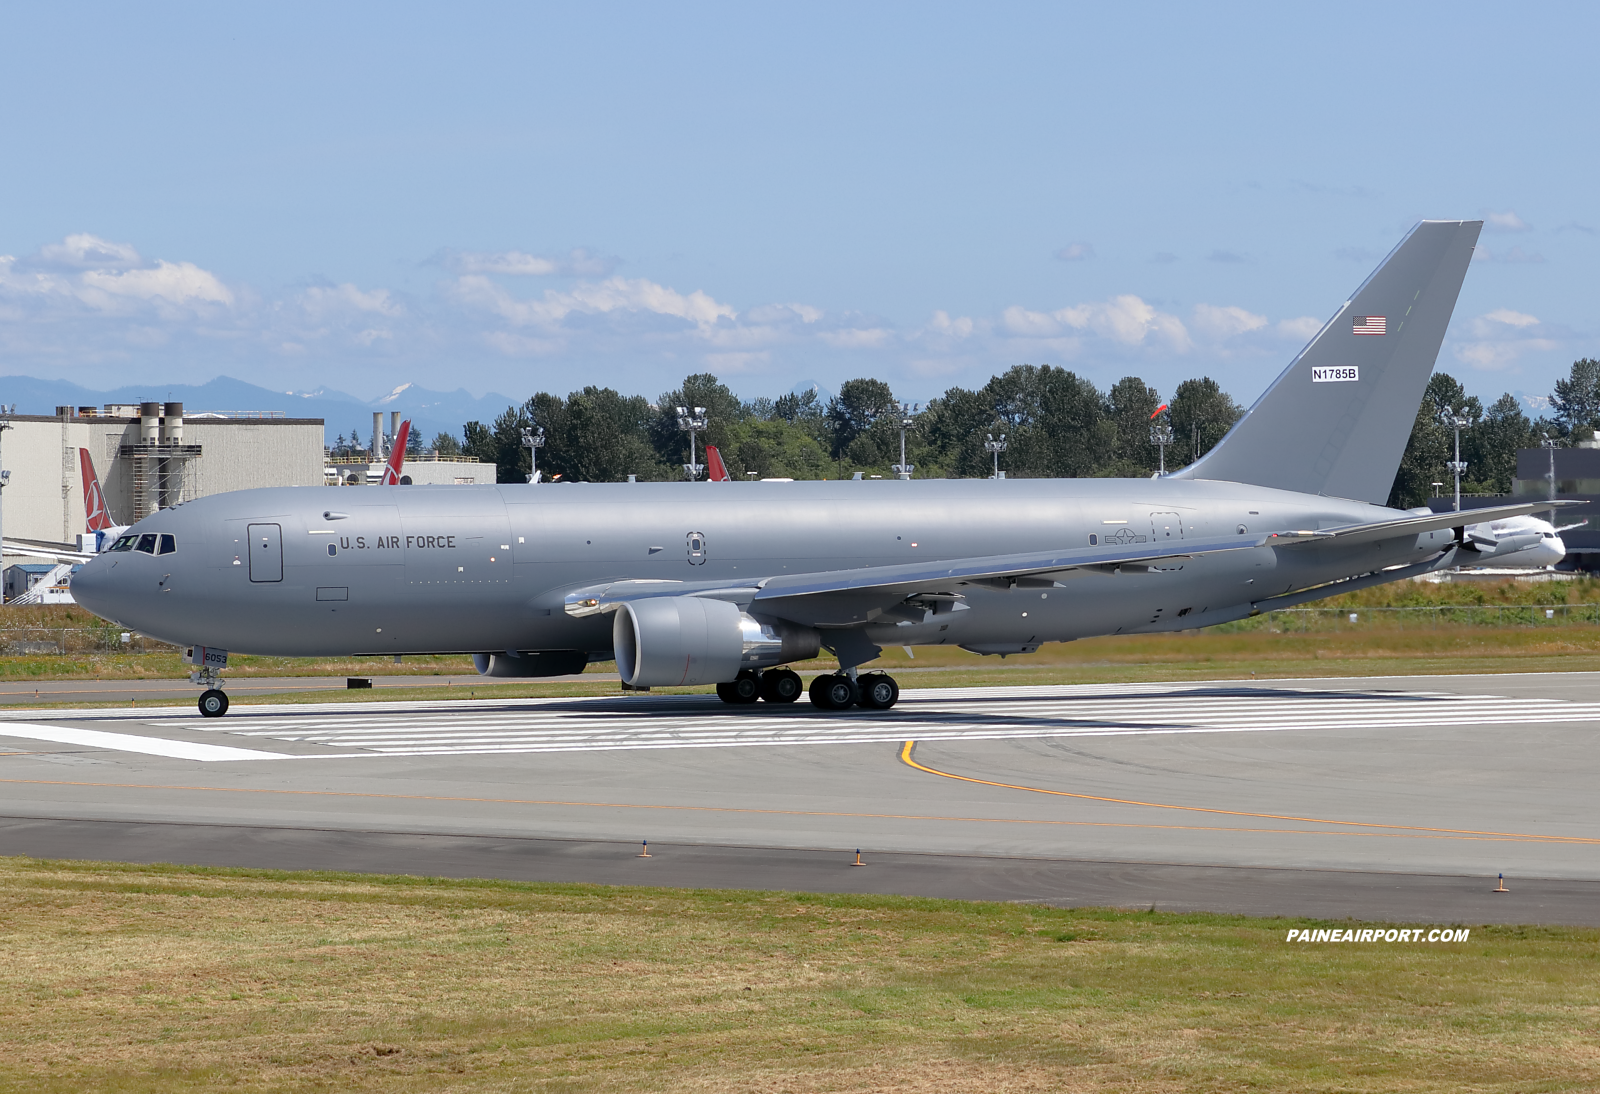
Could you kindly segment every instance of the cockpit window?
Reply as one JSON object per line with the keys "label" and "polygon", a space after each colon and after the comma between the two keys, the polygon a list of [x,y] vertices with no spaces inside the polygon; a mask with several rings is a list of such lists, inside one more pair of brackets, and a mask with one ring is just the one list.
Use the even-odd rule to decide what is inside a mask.
{"label": "cockpit window", "polygon": [[157,545],[158,535],[153,533],[147,533],[141,535],[135,548],[139,552],[150,554],[155,554]]}
{"label": "cockpit window", "polygon": [[111,551],[124,552],[133,550],[137,542],[140,537],[136,535],[124,535],[116,540],[110,549]]}
{"label": "cockpit window", "polygon": [[157,553],[163,555],[174,553],[176,549],[175,535],[171,534],[161,534]]}

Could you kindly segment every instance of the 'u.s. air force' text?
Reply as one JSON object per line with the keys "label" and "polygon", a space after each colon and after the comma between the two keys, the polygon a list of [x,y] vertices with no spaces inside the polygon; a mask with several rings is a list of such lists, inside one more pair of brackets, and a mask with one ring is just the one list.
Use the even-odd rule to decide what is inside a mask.
{"label": "'u.s. air force' text", "polygon": [[[397,535],[381,535],[373,538],[371,542],[364,536],[353,537],[353,545],[355,549],[400,549],[403,541],[406,549],[455,549],[457,536],[451,535],[409,535],[402,537]],[[339,546],[343,549],[352,549],[352,537],[340,537]]]}

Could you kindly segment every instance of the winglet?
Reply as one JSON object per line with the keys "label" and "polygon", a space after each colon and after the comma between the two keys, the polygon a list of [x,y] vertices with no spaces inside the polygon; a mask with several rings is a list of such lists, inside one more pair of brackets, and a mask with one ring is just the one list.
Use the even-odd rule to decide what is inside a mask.
{"label": "winglet", "polygon": [[86,516],[86,530],[93,532],[102,532],[114,526],[108,508],[102,488],[95,471],[89,451],[80,447],[80,464]]}
{"label": "winglet", "polygon": [[380,481],[380,485],[399,485],[405,457],[411,423],[409,419],[402,422],[393,441],[391,452]]}
{"label": "winglet", "polygon": [[709,481],[720,482],[730,481],[730,477],[718,450],[715,446],[707,444],[706,449]]}
{"label": "winglet", "polygon": [[1388,497],[1482,226],[1482,221],[1424,221],[1415,226],[1283,372],[1220,443],[1197,462],[1173,474],[1174,478],[1220,480],[1384,504]]}

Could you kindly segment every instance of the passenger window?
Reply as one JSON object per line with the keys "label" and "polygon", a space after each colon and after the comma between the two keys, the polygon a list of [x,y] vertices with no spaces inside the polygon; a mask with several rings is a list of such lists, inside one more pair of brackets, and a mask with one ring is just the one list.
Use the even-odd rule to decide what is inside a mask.
{"label": "passenger window", "polygon": [[139,537],[134,535],[126,535],[119,538],[113,545],[110,550],[118,552],[125,552],[133,549]]}
{"label": "passenger window", "polygon": [[159,549],[157,553],[163,555],[174,553],[176,549],[175,538],[174,534],[160,534]]}
{"label": "passenger window", "polygon": [[157,540],[157,535],[153,533],[148,533],[140,536],[135,550],[144,553],[153,554],[156,552]]}

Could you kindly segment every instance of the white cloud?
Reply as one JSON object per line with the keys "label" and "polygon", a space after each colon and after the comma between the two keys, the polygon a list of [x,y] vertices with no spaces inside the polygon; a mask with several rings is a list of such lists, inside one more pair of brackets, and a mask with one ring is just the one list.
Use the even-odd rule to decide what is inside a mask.
{"label": "white cloud", "polygon": [[127,269],[141,264],[140,256],[131,245],[112,243],[86,233],[68,235],[61,243],[48,244],[42,247],[32,261],[36,265],[50,267],[74,269]]}
{"label": "white cloud", "polygon": [[456,280],[454,296],[466,303],[495,313],[515,325],[559,326],[571,315],[609,315],[617,313],[643,313],[682,319],[706,331],[722,320],[735,320],[736,311],[699,290],[686,295],[646,279],[611,278],[603,282],[582,284],[569,291],[547,290],[541,299],[519,300],[482,275],[464,275]]}
{"label": "white cloud", "polygon": [[309,316],[317,320],[327,316],[353,312],[377,314],[392,317],[399,316],[403,311],[386,289],[362,290],[349,282],[331,287],[311,287],[301,294],[301,306]]}
{"label": "white cloud", "polygon": [[1095,257],[1095,250],[1091,243],[1080,241],[1068,244],[1054,252],[1054,257],[1059,260],[1066,261],[1083,261]]}
{"label": "white cloud", "polygon": [[1219,341],[1228,339],[1240,334],[1262,329],[1268,326],[1268,319],[1236,306],[1216,306],[1198,303],[1193,310],[1192,324],[1196,332],[1207,338]]}
{"label": "white cloud", "polygon": [[1312,317],[1306,316],[1278,321],[1275,329],[1286,338],[1303,342],[1307,342],[1319,332],[1324,325],[1323,321]]}
{"label": "white cloud", "polygon": [[1485,230],[1493,232],[1523,232],[1531,230],[1531,226],[1513,211],[1499,212],[1485,212],[1484,221]]}
{"label": "white cloud", "polygon": [[1484,320],[1513,327],[1520,328],[1538,325],[1540,321],[1536,317],[1501,307],[1480,317]]}
{"label": "white cloud", "polygon": [[763,371],[770,360],[770,354],[765,352],[708,353],[704,359],[707,366],[715,372],[724,373],[746,373]]}
{"label": "white cloud", "polygon": [[450,269],[462,274],[489,274],[513,276],[559,276],[604,277],[610,274],[618,264],[616,259],[597,255],[583,249],[574,249],[566,254],[553,257],[534,255],[518,251],[485,252],[449,251],[436,256],[436,260]]}
{"label": "white cloud", "polygon": [[892,339],[894,331],[884,328],[870,328],[866,329],[847,328],[818,332],[818,337],[826,344],[835,348],[846,349],[874,348],[884,345]]}

